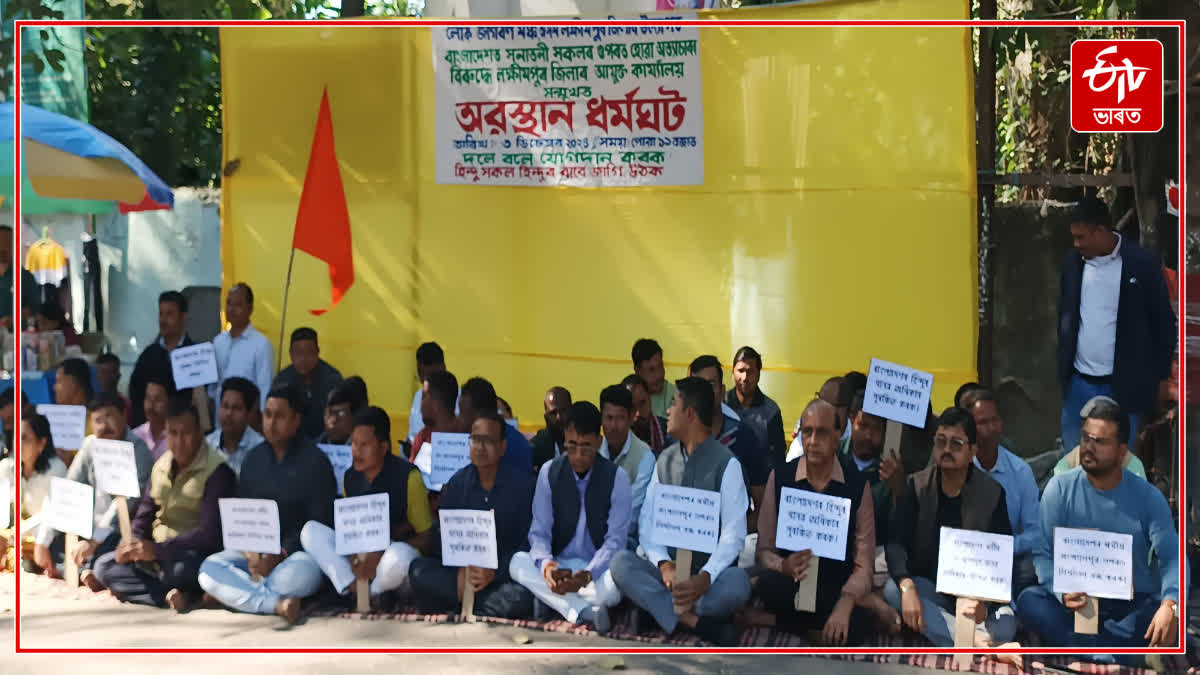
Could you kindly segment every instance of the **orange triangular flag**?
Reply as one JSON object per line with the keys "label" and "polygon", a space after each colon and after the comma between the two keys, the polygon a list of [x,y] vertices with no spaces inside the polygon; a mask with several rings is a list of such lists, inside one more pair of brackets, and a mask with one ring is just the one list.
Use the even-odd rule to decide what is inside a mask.
{"label": "orange triangular flag", "polygon": [[310,310],[313,315],[320,316],[338,304],[354,282],[354,276],[351,231],[347,204],[335,149],[333,127],[327,89],[323,93],[303,189],[300,198],[294,233],[293,248],[307,253],[328,263],[331,284],[331,303],[328,308]]}

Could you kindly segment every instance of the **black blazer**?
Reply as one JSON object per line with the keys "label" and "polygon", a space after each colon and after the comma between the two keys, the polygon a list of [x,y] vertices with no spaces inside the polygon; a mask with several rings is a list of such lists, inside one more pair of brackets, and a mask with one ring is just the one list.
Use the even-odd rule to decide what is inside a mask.
{"label": "black blazer", "polygon": [[[1119,251],[1122,267],[1112,382],[1113,396],[1127,413],[1148,413],[1156,402],[1159,383],[1169,377],[1178,340],[1176,316],[1172,308],[1161,266],[1155,257],[1130,238],[1122,238]],[[1065,396],[1073,371],[1080,325],[1080,301],[1084,261],[1078,251],[1072,250],[1066,256],[1061,277],[1058,332],[1058,376]]]}

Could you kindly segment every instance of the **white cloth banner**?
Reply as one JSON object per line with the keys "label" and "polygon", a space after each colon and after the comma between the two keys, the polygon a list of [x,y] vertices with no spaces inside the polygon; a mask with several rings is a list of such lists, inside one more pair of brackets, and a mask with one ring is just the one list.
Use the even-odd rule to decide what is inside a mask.
{"label": "white cloth banner", "polygon": [[[680,26],[475,26],[431,27],[435,89],[436,181],[441,184],[618,187],[704,184],[704,169],[699,28]],[[695,19],[695,14],[654,18],[658,19]]]}

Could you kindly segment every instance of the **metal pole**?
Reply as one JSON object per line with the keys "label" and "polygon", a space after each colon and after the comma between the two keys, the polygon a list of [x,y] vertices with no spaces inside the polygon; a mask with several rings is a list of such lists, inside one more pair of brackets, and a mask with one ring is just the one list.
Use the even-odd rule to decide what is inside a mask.
{"label": "metal pole", "polygon": [[286,322],[286,317],[291,278],[295,254],[295,248],[293,247],[290,253],[289,261],[285,283],[284,294],[281,315],[281,324],[276,353],[276,363],[275,372],[277,373],[281,370],[282,347]]}

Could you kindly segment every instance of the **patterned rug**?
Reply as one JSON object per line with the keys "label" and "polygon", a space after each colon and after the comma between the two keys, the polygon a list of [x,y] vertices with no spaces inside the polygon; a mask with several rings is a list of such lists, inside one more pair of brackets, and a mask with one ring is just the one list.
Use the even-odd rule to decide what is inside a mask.
{"label": "patterned rug", "polygon": [[[833,659],[884,664],[899,664],[938,670],[983,673],[989,675],[1022,675],[1022,670],[977,655],[968,668],[963,668],[948,654],[856,654],[824,656]],[[656,628],[639,635],[633,634],[631,614],[626,603],[610,611],[612,626],[606,638],[644,643],[688,647],[710,646],[699,638],[681,630],[669,635]],[[1155,675],[1151,669],[1100,665],[1082,661],[1072,656],[1031,655],[1023,658],[1024,674],[1059,675],[1041,668],[1041,664],[1074,670],[1082,675]],[[28,595],[102,603],[120,604],[110,592],[94,593],[84,587],[72,588],[63,582],[36,575],[21,574],[22,596]],[[357,621],[393,621],[435,623],[457,623],[459,616],[451,613],[423,614],[411,608],[393,612],[379,612],[362,615],[344,610],[315,607],[307,610],[306,615],[314,617],[334,617]],[[748,628],[742,633],[740,646],[760,648],[797,648],[810,646],[802,637],[768,628]],[[481,622],[511,626],[524,629],[584,636],[599,636],[590,626],[573,624],[561,619],[546,622],[478,617]],[[896,637],[884,636],[865,646],[883,648],[929,648],[930,644],[920,637],[906,633]],[[1157,656],[1159,671],[1177,675],[1200,675],[1200,669],[1190,668],[1188,656]],[[1032,647],[1039,646],[1031,636],[1021,636],[1021,644]]]}

